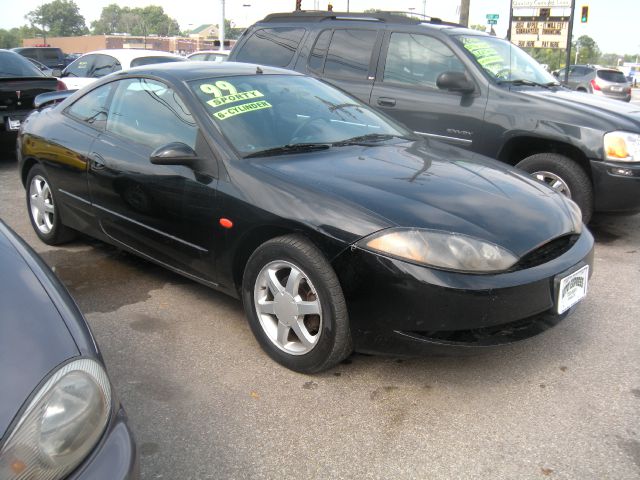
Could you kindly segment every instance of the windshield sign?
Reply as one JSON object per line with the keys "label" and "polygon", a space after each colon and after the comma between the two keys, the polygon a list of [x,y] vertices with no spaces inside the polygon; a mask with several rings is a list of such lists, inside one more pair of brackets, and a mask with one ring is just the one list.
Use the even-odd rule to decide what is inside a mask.
{"label": "windshield sign", "polygon": [[317,80],[300,76],[278,75],[252,75],[199,80],[190,83],[190,87],[224,135],[243,156],[259,156],[260,152],[272,151],[279,149],[291,153],[303,151],[300,146],[317,148],[320,144],[327,147],[356,138],[360,141],[380,141],[412,135],[404,128],[381,116],[367,106],[339,91]]}
{"label": "windshield sign", "polygon": [[551,75],[537,62],[521,49],[509,42],[494,37],[482,36],[459,36],[458,39],[476,62],[495,80],[511,82],[525,81],[546,84],[557,83],[556,79]]}

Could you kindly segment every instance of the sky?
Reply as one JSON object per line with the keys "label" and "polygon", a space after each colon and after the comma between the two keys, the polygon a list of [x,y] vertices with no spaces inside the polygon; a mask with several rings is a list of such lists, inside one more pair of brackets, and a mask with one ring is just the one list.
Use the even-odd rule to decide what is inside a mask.
{"label": "sky", "polygon": [[[581,24],[578,19],[574,26],[574,36],[590,35],[604,53],[634,54],[640,52],[640,0],[576,0],[577,17],[583,4],[590,6],[588,24]],[[169,16],[175,18],[184,30],[206,23],[220,24],[222,0],[75,0],[88,25],[99,17],[103,7],[115,2],[121,6],[140,7],[159,4]],[[271,12],[292,11],[295,7],[295,0],[225,0],[226,17],[238,26],[248,26]],[[459,0],[408,0],[396,0],[393,9],[397,10],[421,12],[426,4],[426,14],[451,21],[459,21]],[[496,30],[498,36],[504,37],[507,31],[510,0],[471,0],[470,24],[486,23],[486,14],[500,14]],[[28,12],[47,2],[43,0],[0,0],[0,28],[10,28],[20,26],[27,23],[24,17]],[[361,11],[368,8],[389,9],[389,0],[331,0],[335,11],[346,11],[348,3],[351,11]],[[302,0],[302,9],[325,9],[330,0]]]}

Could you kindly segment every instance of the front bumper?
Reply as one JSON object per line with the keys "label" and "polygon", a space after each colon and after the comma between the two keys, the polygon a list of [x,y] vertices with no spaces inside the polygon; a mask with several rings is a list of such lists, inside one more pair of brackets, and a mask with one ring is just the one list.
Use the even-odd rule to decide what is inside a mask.
{"label": "front bumper", "polygon": [[620,212],[635,213],[640,211],[640,163],[622,163],[591,160],[591,166],[595,197],[595,211],[602,212]]}
{"label": "front bumper", "polygon": [[571,310],[561,315],[555,313],[556,289],[559,279],[587,264],[592,274],[593,252],[593,237],[586,228],[577,242],[564,254],[539,266],[517,271],[490,275],[477,275],[443,271],[415,265],[356,248],[343,253],[334,263],[346,298],[355,350],[360,352],[402,355],[415,355],[440,349],[440,347],[483,347],[514,342],[537,334],[555,325],[569,314]]}
{"label": "front bumper", "polygon": [[119,411],[112,418],[103,437],[91,454],[68,478],[68,480],[138,480],[140,476],[137,447],[131,431],[128,425],[125,411],[120,407]]}

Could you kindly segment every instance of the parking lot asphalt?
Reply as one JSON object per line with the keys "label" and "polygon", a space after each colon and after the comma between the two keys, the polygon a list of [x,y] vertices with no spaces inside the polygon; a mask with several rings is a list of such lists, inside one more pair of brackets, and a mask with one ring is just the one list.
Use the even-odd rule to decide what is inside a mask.
{"label": "parking lot asphalt", "polygon": [[294,373],[272,362],[260,349],[249,329],[239,302],[102,243],[83,237],[63,247],[48,247],[39,241],[30,226],[15,161],[0,153],[0,217],[38,251],[66,285],[85,314],[101,348],[117,392],[128,413],[140,450],[143,479],[274,478],[354,478],[637,479],[640,475],[640,216],[597,216],[591,227],[597,240],[594,271],[587,297],[571,316],[555,328],[533,339],[473,356],[405,359],[354,355],[333,370],[312,377]]}

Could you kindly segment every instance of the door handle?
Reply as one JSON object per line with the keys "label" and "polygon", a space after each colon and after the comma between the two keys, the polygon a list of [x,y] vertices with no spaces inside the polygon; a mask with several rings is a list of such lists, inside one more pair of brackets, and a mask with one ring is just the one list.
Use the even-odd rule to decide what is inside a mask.
{"label": "door handle", "polygon": [[90,165],[93,170],[101,170],[106,168],[106,164],[105,160],[100,154],[96,152],[92,152],[89,157],[90,157]]}
{"label": "door handle", "polygon": [[379,97],[377,100],[377,104],[381,106],[383,106],[392,107],[396,105],[396,99],[387,97]]}

